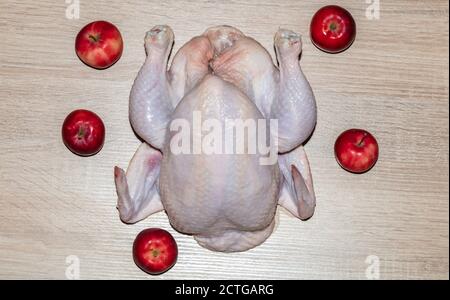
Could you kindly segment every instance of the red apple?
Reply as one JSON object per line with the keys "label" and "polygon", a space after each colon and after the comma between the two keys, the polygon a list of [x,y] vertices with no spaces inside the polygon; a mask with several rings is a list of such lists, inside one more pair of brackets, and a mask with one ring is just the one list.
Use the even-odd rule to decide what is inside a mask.
{"label": "red apple", "polygon": [[333,53],[337,53],[346,50],[354,41],[356,34],[356,24],[351,14],[341,6],[331,5],[322,8],[316,12],[312,19],[310,27],[310,33],[313,44],[320,49],[326,52]]}
{"label": "red apple", "polygon": [[62,126],[62,136],[64,143],[72,152],[81,156],[88,156],[93,155],[100,151],[103,145],[105,137],[105,127],[99,116],[88,110],[79,109],[72,112],[66,117]]}
{"label": "red apple", "polygon": [[378,158],[379,152],[378,144],[373,135],[366,131],[361,129],[351,129],[342,133],[336,140],[334,148],[336,158],[341,167],[350,172],[357,173],[363,173],[371,169],[375,164]]}
{"label": "red apple", "polygon": [[163,273],[170,269],[176,262],[178,254],[178,250],[176,242],[171,234],[163,229],[155,228],[151,228],[141,231],[137,236],[133,245],[133,257],[136,264],[139,267],[144,271],[150,274],[155,275]]}
{"label": "red apple", "polygon": [[123,42],[122,37],[117,27],[110,23],[105,21],[95,21],[84,26],[78,34],[76,38],[75,45],[76,52],[79,58],[86,64],[94,68],[100,69],[104,69],[109,67],[119,60],[122,54],[123,48]]}

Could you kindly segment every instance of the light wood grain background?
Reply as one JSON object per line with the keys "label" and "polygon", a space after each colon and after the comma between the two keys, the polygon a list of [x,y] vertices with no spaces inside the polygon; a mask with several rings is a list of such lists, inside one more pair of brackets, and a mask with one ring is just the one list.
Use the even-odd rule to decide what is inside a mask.
{"label": "light wood grain background", "polygon": [[[137,278],[150,279],[339,279],[343,278],[364,279],[369,254],[380,258],[380,276],[384,279],[449,278],[449,272],[449,109],[448,2],[444,0],[381,0],[381,20],[368,20],[364,14],[368,4],[363,0],[335,1],[350,10],[358,23],[357,40],[349,50],[339,55],[330,55],[319,51],[310,42],[308,32],[310,18],[317,9],[331,2],[325,0],[179,1],[143,1],[81,0],[80,20],[68,20],[65,15],[66,5],[64,0],[21,1],[1,0],[0,8],[0,278],[65,278],[66,256],[73,255],[80,257],[81,279]],[[257,39],[273,54],[273,35],[280,26],[303,33],[304,50],[301,63],[317,97],[319,116],[316,131],[306,147],[312,167],[318,203],[315,217],[303,223],[279,209],[277,229],[266,243],[248,252],[232,254],[213,253],[200,247],[191,237],[179,234],[171,228],[164,212],[131,226],[120,223],[115,207],[116,197],[113,179],[113,165],[125,167],[139,144],[130,127],[127,114],[130,87],[144,58],[143,38],[146,31],[156,24],[169,24],[176,34],[175,50],[192,37],[203,32],[210,25],[231,24]],[[74,53],[74,38],[82,25],[97,19],[107,19],[120,27],[125,43],[124,56],[112,68],[102,71],[92,70],[81,63]],[[151,226],[163,227],[173,233],[179,244],[179,261],[172,270],[158,277],[147,276],[134,265],[130,252],[134,237],[142,229]],[[88,158],[77,157],[65,148],[60,137],[60,128],[64,118],[71,111],[80,108],[93,109],[103,118],[107,128],[106,144],[98,155]],[[361,127],[373,132],[379,140],[382,155],[373,171],[363,175],[353,175],[340,169],[333,156],[333,143],[340,132],[351,127]]]}

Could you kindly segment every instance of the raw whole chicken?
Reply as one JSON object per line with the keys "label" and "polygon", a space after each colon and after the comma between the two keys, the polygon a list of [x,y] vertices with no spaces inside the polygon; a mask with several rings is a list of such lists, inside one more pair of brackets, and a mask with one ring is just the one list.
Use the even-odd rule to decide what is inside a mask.
{"label": "raw whole chicken", "polygon": [[[300,36],[293,31],[280,29],[274,38],[278,67],[274,64],[270,55],[260,44],[237,29],[229,26],[220,26],[207,29],[205,33],[190,40],[175,55],[168,70],[168,62],[174,39],[173,31],[167,26],[156,26],[145,35],[146,59],[135,80],[130,95],[129,116],[133,129],[144,141],[132,159],[126,173],[122,169],[115,167],[115,180],[118,197],[118,208],[121,220],[126,223],[135,223],[157,212],[165,210],[172,226],[179,232],[192,235],[201,246],[216,251],[229,252],[244,251],[263,243],[270,235],[274,228],[276,207],[278,203],[299,219],[306,220],[314,214],[315,198],[309,164],[302,143],[312,134],[316,121],[316,104],[312,90],[300,68],[299,61],[302,45]],[[213,120],[220,125],[227,120],[277,120],[277,126],[268,128],[265,135],[277,145],[274,163],[261,163],[261,159],[271,154],[247,151],[243,153],[220,153],[221,145],[229,143],[230,139],[218,138],[202,142],[213,147],[210,152],[200,151],[190,153],[173,151],[174,139],[179,142],[179,127],[173,126],[174,120],[183,120],[190,126],[195,127],[196,115],[201,115],[202,120]],[[196,137],[194,133],[181,142],[190,147],[194,147]],[[244,142],[252,139],[248,133]]]}

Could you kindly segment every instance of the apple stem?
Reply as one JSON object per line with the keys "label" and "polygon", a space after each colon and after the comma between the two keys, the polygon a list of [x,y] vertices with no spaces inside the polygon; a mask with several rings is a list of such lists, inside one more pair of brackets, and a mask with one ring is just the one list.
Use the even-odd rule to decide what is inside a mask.
{"label": "apple stem", "polygon": [[330,30],[334,32],[337,28],[337,24],[333,22],[331,23],[329,29],[330,27]]}
{"label": "apple stem", "polygon": [[358,143],[357,146],[360,147],[362,146],[364,141],[367,136],[367,134],[364,134],[364,135]]}
{"label": "apple stem", "polygon": [[154,258],[158,257],[159,253],[159,251],[155,249],[153,249],[152,252],[153,257],[156,257]]}
{"label": "apple stem", "polygon": [[85,131],[84,127],[82,126],[80,126],[78,131],[77,136],[78,139],[82,139],[84,137]]}
{"label": "apple stem", "polygon": [[90,34],[89,37],[93,42],[98,42],[98,37]]}

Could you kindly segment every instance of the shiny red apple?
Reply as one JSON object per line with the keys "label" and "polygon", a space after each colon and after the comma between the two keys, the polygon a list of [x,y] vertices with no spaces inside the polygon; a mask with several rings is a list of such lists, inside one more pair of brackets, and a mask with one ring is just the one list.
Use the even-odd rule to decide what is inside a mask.
{"label": "shiny red apple", "polygon": [[140,232],[135,239],[133,246],[133,257],[136,264],[139,267],[144,271],[152,275],[157,275],[165,272],[171,268],[176,262],[178,254],[178,250],[176,242],[171,234],[165,230],[157,228],[149,228]]}
{"label": "shiny red apple", "polygon": [[379,152],[379,147],[377,141],[373,135],[362,129],[350,129],[340,134],[335,143],[334,149],[336,158],[341,167],[350,172],[357,173],[363,173],[371,169],[375,164],[378,158]]}
{"label": "shiny red apple", "polygon": [[310,26],[310,33],[311,39],[314,45],[325,52],[336,53],[346,50],[354,41],[356,34],[356,24],[351,14],[345,9],[339,6],[333,5],[323,7],[316,12],[312,19]]}
{"label": "shiny red apple", "polygon": [[121,34],[116,26],[106,21],[95,21],[84,26],[78,34],[76,38],[75,45],[76,52],[79,58],[86,64],[97,69],[104,69],[109,67],[118,61],[122,54],[123,50],[123,42]]}
{"label": "shiny red apple", "polygon": [[62,126],[62,136],[64,143],[72,152],[81,156],[88,156],[93,155],[100,151],[104,143],[105,135],[105,127],[100,117],[96,114],[88,110],[80,109],[81,110],[76,110],[70,113],[65,119]]}

